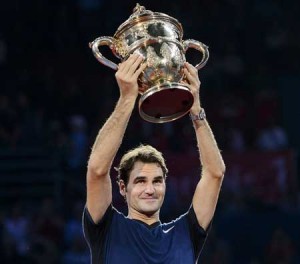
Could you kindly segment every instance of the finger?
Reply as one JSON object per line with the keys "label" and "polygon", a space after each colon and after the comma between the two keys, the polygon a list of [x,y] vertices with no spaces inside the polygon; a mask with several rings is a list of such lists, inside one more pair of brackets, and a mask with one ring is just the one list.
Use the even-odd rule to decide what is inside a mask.
{"label": "finger", "polygon": [[200,82],[199,79],[198,74],[196,74],[192,72],[191,72],[186,68],[184,68],[184,74],[186,75],[187,79],[190,84],[196,85]]}
{"label": "finger", "polygon": [[182,78],[180,82],[181,83],[187,85],[189,85],[190,84],[185,73],[184,73]]}
{"label": "finger", "polygon": [[134,74],[141,64],[143,62],[144,58],[143,56],[139,55],[135,62],[132,65],[129,69],[127,73],[130,75],[134,75]]}
{"label": "finger", "polygon": [[194,82],[194,78],[190,72],[189,72],[187,68],[185,68],[183,69],[186,79],[186,81],[190,84]]}
{"label": "finger", "polygon": [[124,73],[127,66],[129,60],[131,60],[132,54],[127,58],[128,59],[124,61],[119,64],[119,66],[118,70],[120,73]]}
{"label": "finger", "polygon": [[137,78],[147,66],[147,63],[145,62],[139,65],[141,66],[135,71],[134,76],[135,77]]}
{"label": "finger", "polygon": [[127,74],[132,66],[139,57],[139,55],[137,54],[131,54],[128,59],[124,62],[124,66],[123,73]]}
{"label": "finger", "polygon": [[124,67],[124,63],[119,63],[118,66],[118,71],[121,72],[122,72],[122,71]]}
{"label": "finger", "polygon": [[186,80],[181,80],[179,83],[185,86],[190,87],[190,83]]}
{"label": "finger", "polygon": [[184,64],[186,68],[190,73],[192,75],[195,77],[198,76],[198,71],[196,67],[191,64],[187,62],[184,63],[186,64]]}

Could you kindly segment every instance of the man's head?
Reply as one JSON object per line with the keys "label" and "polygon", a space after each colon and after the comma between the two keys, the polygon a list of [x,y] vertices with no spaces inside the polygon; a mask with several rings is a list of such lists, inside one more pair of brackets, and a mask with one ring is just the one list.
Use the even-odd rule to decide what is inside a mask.
{"label": "man's head", "polygon": [[124,196],[128,204],[129,210],[133,210],[142,214],[151,215],[158,212],[163,202],[165,193],[165,181],[168,171],[162,154],[154,148],[148,145],[143,145],[131,150],[124,155],[121,160],[118,169],[118,181],[120,189],[120,193]]}
{"label": "man's head", "polygon": [[129,151],[123,156],[121,160],[118,168],[116,168],[118,172],[118,181],[119,183],[121,179],[124,183],[126,187],[128,183],[130,175],[135,163],[138,161],[145,163],[154,163],[158,164],[161,168],[163,172],[164,179],[166,179],[168,171],[163,157],[161,152],[160,152],[153,147],[149,145],[140,145],[140,146]]}

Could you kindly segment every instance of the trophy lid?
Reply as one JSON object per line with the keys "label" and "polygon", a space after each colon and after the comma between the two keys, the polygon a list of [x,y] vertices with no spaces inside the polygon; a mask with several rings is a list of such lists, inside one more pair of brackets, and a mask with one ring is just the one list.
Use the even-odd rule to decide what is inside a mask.
{"label": "trophy lid", "polygon": [[177,28],[180,35],[180,39],[182,39],[183,33],[183,31],[181,23],[176,19],[166,14],[157,12],[154,12],[150,10],[145,10],[147,9],[143,6],[142,6],[137,3],[135,8],[133,9],[133,13],[126,21],[121,24],[114,35],[115,38],[119,38],[120,35],[135,25],[139,23],[150,21],[156,19],[154,20],[159,20],[168,22],[172,24]]}

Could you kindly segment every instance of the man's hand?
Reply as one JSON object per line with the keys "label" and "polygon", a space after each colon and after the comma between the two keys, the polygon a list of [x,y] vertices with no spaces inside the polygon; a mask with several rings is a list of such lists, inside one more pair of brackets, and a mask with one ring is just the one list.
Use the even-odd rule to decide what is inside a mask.
{"label": "man's hand", "polygon": [[137,81],[138,77],[142,71],[147,67],[146,63],[142,64],[141,64],[144,59],[141,55],[135,54],[131,54],[127,60],[119,64],[119,66],[118,70],[115,75],[118,85],[120,89],[120,95],[123,97],[132,97],[136,98],[138,95],[138,85]]}
{"label": "man's hand", "polygon": [[184,73],[186,77],[186,83],[190,89],[194,97],[194,103],[190,111],[193,114],[197,114],[199,113],[201,108],[200,101],[199,92],[200,94],[200,85],[201,83],[198,76],[198,71],[194,66],[187,62],[185,62],[184,67]]}

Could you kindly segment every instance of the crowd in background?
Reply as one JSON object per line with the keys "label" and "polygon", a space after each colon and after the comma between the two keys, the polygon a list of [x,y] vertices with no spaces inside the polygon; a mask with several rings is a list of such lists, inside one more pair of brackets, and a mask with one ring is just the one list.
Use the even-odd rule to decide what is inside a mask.
{"label": "crowd in background", "polygon": [[[135,2],[131,1],[81,0],[75,1],[25,1],[16,0],[3,3],[0,12],[0,146],[1,152],[32,148],[42,149],[57,159],[63,172],[78,178],[84,184],[84,174],[89,153],[98,130],[112,111],[118,97],[118,90],[113,71],[97,62],[88,46],[89,42],[100,36],[113,36],[119,25],[125,21],[132,12]],[[280,80],[286,79],[292,74],[296,74],[300,62],[294,58],[300,55],[296,2],[235,0],[209,1],[185,0],[187,1],[162,1],[140,2],[148,9],[173,16],[181,22],[184,30],[184,39],[192,38],[201,41],[210,47],[210,58],[207,65],[199,72],[201,83],[201,100],[221,150],[240,154],[249,151],[278,151],[292,148],[288,132],[283,124]],[[65,192],[63,206],[59,208],[52,197],[45,197],[38,201],[27,201],[26,197],[16,198],[0,210],[1,263],[89,263],[89,252],[82,235],[81,216],[85,198],[84,191],[80,193]],[[260,250],[251,246],[251,241],[240,241],[249,246],[249,251],[261,253],[239,255],[233,245],[219,236],[216,230],[212,229],[202,257],[203,263],[298,263],[300,240],[295,240],[289,232],[279,226],[269,234]],[[125,136],[121,152],[142,143],[152,144],[164,153],[188,155],[196,151],[194,132],[187,115],[174,122],[163,124],[151,124],[141,119],[136,106]],[[241,200],[232,205],[224,200],[220,205],[220,213],[231,215],[234,206],[246,203]],[[187,54],[187,60],[197,64],[199,54],[191,52]],[[298,220],[300,206],[296,202],[293,213]],[[104,49],[104,54],[113,59],[109,51]],[[232,223],[238,223],[237,217]]]}

